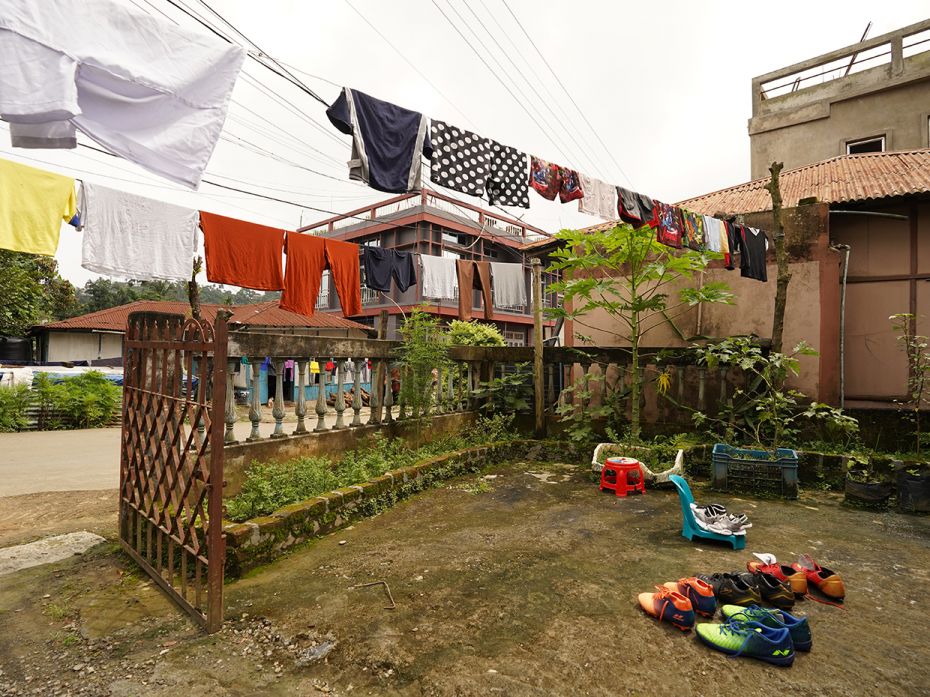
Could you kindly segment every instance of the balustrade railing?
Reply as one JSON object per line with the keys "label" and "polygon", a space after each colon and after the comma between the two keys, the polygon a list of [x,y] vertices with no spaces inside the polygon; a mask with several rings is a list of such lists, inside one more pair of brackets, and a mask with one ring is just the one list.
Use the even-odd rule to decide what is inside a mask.
{"label": "balustrade railing", "polygon": [[[365,339],[332,338],[249,332],[230,332],[225,444],[236,443],[235,425],[238,415],[233,395],[236,368],[246,359],[249,394],[248,418],[252,426],[245,440],[249,442],[372,425],[383,425],[424,416],[478,410],[482,384],[519,364],[526,364],[527,390],[532,390],[533,381],[529,371],[534,356],[532,347],[450,347],[446,364],[434,367],[426,403],[411,404],[402,385],[410,378],[396,359],[401,342]],[[543,401],[546,411],[554,414],[559,404],[570,404],[584,412],[616,399],[629,410],[631,371],[630,349],[611,347],[546,347],[543,358]],[[660,420],[667,411],[694,409],[715,412],[718,404],[726,403],[742,380],[738,370],[723,366],[710,369],[698,364],[690,350],[666,350],[643,348],[640,369],[646,379],[641,402]],[[268,358],[274,374],[270,379],[259,368]],[[285,380],[285,366],[293,365],[293,380]],[[566,389],[581,382],[590,385],[584,390]],[[263,383],[268,387],[268,400],[263,402]],[[293,384],[293,394],[285,394],[285,384]],[[265,424],[264,434],[262,426],[269,413],[274,423]],[[288,409],[293,409],[293,419],[286,418]],[[664,371],[668,380],[655,379]]]}

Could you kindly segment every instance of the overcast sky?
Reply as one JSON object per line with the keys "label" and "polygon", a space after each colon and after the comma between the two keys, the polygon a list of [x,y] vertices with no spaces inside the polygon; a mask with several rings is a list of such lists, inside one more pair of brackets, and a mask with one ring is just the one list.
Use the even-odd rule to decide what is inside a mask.
{"label": "overcast sky", "polygon": [[[506,0],[508,5],[598,134],[587,125],[501,0],[328,0],[206,0],[208,4],[270,55],[288,65],[329,103],[343,84],[463,127],[540,156],[669,202],[749,180],[748,118],[751,114],[751,77],[857,42],[869,20],[873,37],[928,17],[927,1],[865,2],[651,2]],[[0,133],[0,148],[6,157],[124,190],[274,226],[292,228],[329,217],[318,209],[339,213],[390,197],[348,180],[349,139],[330,126],[322,105],[249,59],[236,85],[224,135],[206,171],[215,180],[303,205],[275,203],[205,185],[190,193],[133,165],[81,148],[75,151],[10,149],[8,132]],[[549,232],[595,224],[598,220],[577,212],[576,203],[562,205],[531,194],[531,209],[510,211]],[[63,275],[78,285],[95,276],[80,267],[80,234],[66,225],[57,256]],[[180,24],[205,30],[165,0],[117,0],[131,9],[158,10]],[[196,0],[181,2],[227,32],[218,18]],[[365,16],[404,56],[400,55],[361,18]],[[449,20],[470,40],[472,50]]]}

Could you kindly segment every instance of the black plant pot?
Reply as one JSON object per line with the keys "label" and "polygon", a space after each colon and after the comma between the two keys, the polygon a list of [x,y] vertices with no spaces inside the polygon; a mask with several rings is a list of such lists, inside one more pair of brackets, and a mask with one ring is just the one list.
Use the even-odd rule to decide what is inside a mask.
{"label": "black plant pot", "polygon": [[905,470],[899,471],[897,481],[897,507],[900,512],[909,513],[930,513],[930,472],[921,467],[921,471],[917,474],[910,473]]}
{"label": "black plant pot", "polygon": [[854,480],[847,475],[845,486],[845,501],[853,506],[874,509],[887,509],[889,499],[894,491],[894,484],[890,482],[862,482]]}

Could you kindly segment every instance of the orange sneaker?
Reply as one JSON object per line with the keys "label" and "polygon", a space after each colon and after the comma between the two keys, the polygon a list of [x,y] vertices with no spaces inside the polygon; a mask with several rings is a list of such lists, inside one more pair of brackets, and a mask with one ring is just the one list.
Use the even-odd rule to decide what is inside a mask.
{"label": "orange sneaker", "polygon": [[643,610],[648,614],[657,618],[660,622],[666,621],[682,631],[688,631],[694,626],[695,614],[691,601],[681,593],[662,586],[656,586],[657,593],[642,593],[637,597]]}
{"label": "orange sneaker", "polygon": [[802,596],[807,594],[808,588],[808,582],[807,577],[803,571],[799,571],[788,565],[775,563],[769,564],[759,561],[749,561],[747,564],[747,569],[754,574],[767,573],[771,574],[780,580],[789,583],[794,594]]}
{"label": "orange sneaker", "polygon": [[712,618],[716,611],[717,605],[712,586],[706,582],[695,577],[681,578],[676,582],[668,582],[663,585],[670,590],[676,591],[690,600],[695,613]]}
{"label": "orange sneaker", "polygon": [[798,562],[791,566],[797,571],[804,573],[809,583],[813,585],[824,595],[835,600],[843,600],[845,596],[845,589],[843,581],[837,573],[816,563],[809,554],[800,555]]}

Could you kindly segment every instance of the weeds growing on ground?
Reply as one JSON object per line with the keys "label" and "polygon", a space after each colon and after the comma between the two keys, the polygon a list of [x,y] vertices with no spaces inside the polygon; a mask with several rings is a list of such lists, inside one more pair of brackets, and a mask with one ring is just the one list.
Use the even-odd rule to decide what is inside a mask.
{"label": "weeds growing on ground", "polygon": [[458,434],[439,438],[418,448],[412,448],[402,439],[389,439],[380,434],[374,436],[369,446],[345,453],[336,463],[323,456],[305,457],[282,463],[255,463],[249,468],[241,492],[226,503],[226,518],[238,522],[262,515],[266,515],[284,506],[311,498],[334,489],[367,481],[388,471],[409,466],[425,459],[473,446],[510,440],[516,437],[512,427],[513,416],[498,415],[491,417],[479,417],[474,426]]}

